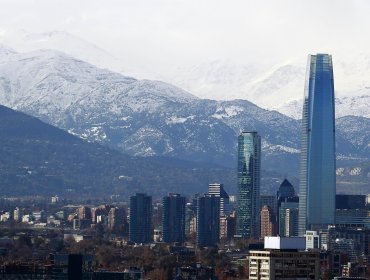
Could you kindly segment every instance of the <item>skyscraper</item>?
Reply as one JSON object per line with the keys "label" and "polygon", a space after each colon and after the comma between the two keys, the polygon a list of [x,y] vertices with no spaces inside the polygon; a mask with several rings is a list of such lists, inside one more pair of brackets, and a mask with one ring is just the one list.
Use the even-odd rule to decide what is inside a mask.
{"label": "skyscraper", "polygon": [[285,180],[280,184],[279,190],[277,192],[277,199],[278,207],[279,207],[281,202],[285,200],[283,199],[290,197],[294,197],[295,195],[295,191],[293,186],[287,179],[283,179]]}
{"label": "skyscraper", "polygon": [[185,198],[179,194],[172,193],[163,198],[162,205],[163,205],[162,216],[163,240],[165,242],[181,242],[181,243],[185,241]]}
{"label": "skyscraper", "polygon": [[197,246],[212,246],[216,245],[219,240],[220,234],[220,198],[214,195],[205,194],[205,195],[198,197],[197,206]]}
{"label": "skyscraper", "polygon": [[238,138],[238,197],[237,220],[237,234],[245,238],[253,237],[257,238],[259,234],[259,220],[260,208],[259,204],[260,190],[260,180],[261,158],[261,139],[257,132],[242,132]]}
{"label": "skyscraper", "polygon": [[335,165],[335,129],[334,96],[334,86],[332,60],[331,55],[325,54],[319,54],[315,55],[309,55],[306,73],[302,122],[301,156],[300,173],[299,225],[299,235],[303,236],[306,230],[314,230],[321,227],[335,222],[335,196],[336,190]]}
{"label": "skyscraper", "polygon": [[214,195],[220,198],[220,216],[229,214],[229,196],[224,189],[223,184],[215,183],[211,183],[213,184],[209,184],[209,194]]}
{"label": "skyscraper", "polygon": [[130,211],[129,236],[129,240],[136,243],[147,243],[151,241],[152,237],[152,225],[151,221],[152,215],[152,200],[151,196],[146,196],[148,195],[142,193],[138,193],[134,196],[130,196]]}
{"label": "skyscraper", "polygon": [[284,201],[281,201],[280,205],[278,209],[279,216],[278,223],[278,232],[280,236],[298,236],[298,216],[299,202],[299,198],[296,196],[292,197],[289,197],[284,199]]}

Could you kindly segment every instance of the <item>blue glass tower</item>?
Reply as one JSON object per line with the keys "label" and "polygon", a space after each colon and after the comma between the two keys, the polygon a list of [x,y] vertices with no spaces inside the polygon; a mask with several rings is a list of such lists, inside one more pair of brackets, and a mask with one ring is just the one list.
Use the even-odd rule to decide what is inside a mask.
{"label": "blue glass tower", "polygon": [[258,237],[259,233],[259,216],[260,182],[261,156],[261,139],[257,132],[242,132],[238,138],[238,198],[237,221],[237,234],[245,238]]}
{"label": "blue glass tower", "polygon": [[335,211],[336,175],[335,170],[336,166],[335,159],[335,128],[334,95],[334,86],[332,60],[331,55],[325,54],[309,55],[307,65],[303,107],[302,128],[300,179],[299,220],[299,234],[303,235],[305,230],[316,229],[335,222]]}

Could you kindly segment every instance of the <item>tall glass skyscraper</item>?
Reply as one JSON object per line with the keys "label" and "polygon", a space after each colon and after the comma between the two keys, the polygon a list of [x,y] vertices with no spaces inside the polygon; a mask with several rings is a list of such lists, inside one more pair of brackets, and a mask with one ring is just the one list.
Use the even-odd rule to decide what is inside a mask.
{"label": "tall glass skyscraper", "polygon": [[335,222],[335,211],[336,175],[335,170],[336,166],[335,159],[335,138],[334,85],[332,59],[331,55],[325,54],[309,55],[306,73],[302,122],[301,162],[300,169],[300,187],[299,210],[299,233],[302,237],[306,230],[319,228]]}
{"label": "tall glass skyscraper", "polygon": [[237,221],[237,234],[245,238],[258,237],[259,233],[259,212],[260,208],[259,204],[260,192],[260,180],[261,158],[261,139],[257,132],[242,132],[238,138],[238,198]]}

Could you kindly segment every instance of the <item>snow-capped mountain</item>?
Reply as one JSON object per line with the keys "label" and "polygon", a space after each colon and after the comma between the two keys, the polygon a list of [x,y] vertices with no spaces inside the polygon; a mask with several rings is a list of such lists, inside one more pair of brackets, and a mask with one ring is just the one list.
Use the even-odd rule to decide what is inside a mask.
{"label": "snow-capped mountain", "polygon": [[[103,144],[135,156],[163,156],[194,161],[210,163],[235,168],[237,149],[237,135],[244,130],[258,131],[262,138],[263,159],[262,164],[267,180],[266,186],[271,188],[271,182],[283,176],[297,176],[298,170],[300,127],[300,122],[275,111],[265,110],[246,100],[219,101],[199,98],[177,87],[160,81],[140,80],[98,68],[90,64],[74,58],[58,51],[41,50],[22,54],[7,52],[6,59],[0,63],[0,104],[30,114],[86,140]],[[346,122],[350,122],[353,131],[358,123],[345,116],[337,128],[338,156],[338,167],[348,167],[364,161],[369,161],[367,130],[370,120],[366,118],[361,119],[362,126],[352,135],[353,139],[347,133]]]}
{"label": "snow-capped mountain", "polygon": [[[163,77],[163,79],[195,94],[200,97],[204,97],[219,100],[244,99],[252,101],[260,107],[278,111],[289,116],[297,119],[301,118],[302,103],[306,66],[304,60],[294,59],[276,66],[258,68],[253,65],[244,65],[228,61],[214,61],[187,68],[179,68],[167,77]],[[350,58],[333,55],[335,85],[338,112],[337,117],[352,115],[370,117],[370,107],[362,101],[368,101],[370,97],[370,78],[370,55],[360,54]]]}
{"label": "snow-capped mountain", "polygon": [[[190,67],[176,67],[165,73],[152,73],[148,70],[138,70],[136,66],[127,64],[121,59],[90,42],[63,31],[53,31],[42,33],[29,33],[23,30],[9,30],[0,34],[0,43],[7,45],[20,52],[29,52],[41,49],[52,49],[57,50],[102,68],[108,69],[115,72],[133,75],[141,77],[158,79],[175,85],[188,91],[200,98],[205,98],[215,100],[227,100],[240,99],[249,100],[261,107],[271,110],[275,110],[297,119],[301,118],[301,107],[306,67],[305,57],[293,58],[276,65],[264,65],[236,63],[229,59],[204,62]],[[337,117],[352,115],[370,117],[370,108],[364,101],[369,101],[370,75],[370,54],[345,52],[340,54],[333,54],[334,73],[337,102]],[[3,55],[0,53],[0,62]]]}
{"label": "snow-capped mountain", "polygon": [[[0,103],[4,105],[33,115],[83,138],[93,141],[99,141],[134,155],[165,155],[195,160],[214,161],[229,165],[233,164],[235,157],[236,136],[242,129],[257,130],[264,135],[266,149],[275,146],[278,151],[296,149],[298,133],[296,122],[280,114],[262,109],[247,101],[224,101],[202,100],[176,87],[159,81],[139,80],[104,70],[56,51],[43,50],[24,54],[16,54],[8,61],[0,64]],[[294,136],[279,135],[278,131],[289,130],[294,131]]]}
{"label": "snow-capped mountain", "polygon": [[[300,127],[299,122],[275,111],[265,110],[245,100],[218,101],[198,98],[184,90],[163,82],[146,80],[139,80],[102,69],[57,51],[43,50],[27,53],[10,55],[7,61],[0,63],[0,104],[25,112],[90,141],[96,141],[133,155],[146,156],[166,156],[188,160],[208,162],[233,167],[236,163],[236,145],[237,135],[243,130],[255,130],[262,134],[264,157],[263,164],[266,170],[296,174],[298,167]],[[353,143],[346,138],[340,136],[338,151],[347,161],[356,160],[368,160],[368,154],[364,152],[364,146]],[[363,118],[365,128],[369,126],[369,119]]]}

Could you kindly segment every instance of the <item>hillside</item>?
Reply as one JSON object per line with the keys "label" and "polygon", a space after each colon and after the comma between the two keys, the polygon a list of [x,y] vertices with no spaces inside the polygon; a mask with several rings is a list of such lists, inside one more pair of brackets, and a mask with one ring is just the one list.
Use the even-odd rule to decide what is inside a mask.
{"label": "hillside", "polygon": [[234,184],[233,172],[211,166],[205,168],[183,161],[158,158],[143,159],[125,155],[95,143],[90,143],[69,134],[64,131],[42,122],[37,119],[12,110],[0,105],[0,189],[3,196],[24,195],[44,195],[59,194],[72,197],[77,195],[92,196],[107,196],[114,194],[129,195],[137,191],[146,192],[158,197],[169,192],[181,192],[192,193],[207,190],[208,182],[219,181],[225,182],[228,187]]}

